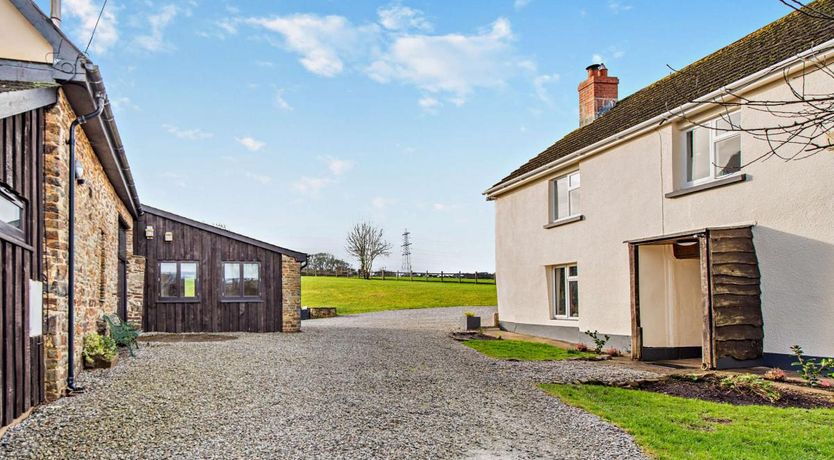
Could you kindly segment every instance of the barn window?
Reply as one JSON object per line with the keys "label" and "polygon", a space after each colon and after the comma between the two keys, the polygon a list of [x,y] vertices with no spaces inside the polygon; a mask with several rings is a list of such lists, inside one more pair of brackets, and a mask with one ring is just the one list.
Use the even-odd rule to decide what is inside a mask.
{"label": "barn window", "polygon": [[159,298],[166,300],[189,299],[194,299],[198,297],[198,263],[190,261],[178,261],[176,262],[161,262],[159,266],[160,293]]}
{"label": "barn window", "polygon": [[8,236],[25,241],[24,218],[24,203],[7,189],[0,185],[0,232]]}
{"label": "barn window", "polygon": [[255,262],[223,262],[223,280],[222,291],[223,297],[227,299],[247,298],[256,298],[260,296],[260,264]]}

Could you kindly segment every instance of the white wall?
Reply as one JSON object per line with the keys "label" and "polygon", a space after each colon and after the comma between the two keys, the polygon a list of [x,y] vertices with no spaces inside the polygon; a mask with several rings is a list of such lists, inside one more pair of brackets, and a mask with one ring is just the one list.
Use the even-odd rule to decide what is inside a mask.
{"label": "white wall", "polygon": [[21,14],[9,0],[0,0],[0,58],[12,60],[47,63],[51,63],[53,48]]}
{"label": "white wall", "polygon": [[703,309],[704,302],[700,282],[700,263],[698,259],[675,259],[671,244],[663,245],[646,245],[639,247],[640,310],[641,324],[643,331],[643,345],[647,347],[698,347],[702,345]]}
{"label": "white wall", "polygon": [[[581,201],[583,221],[549,229],[543,228],[548,218],[548,180],[577,168],[569,167],[496,198],[496,253],[499,311],[502,321],[542,325],[578,326],[581,330],[594,329],[611,334],[630,335],[629,274],[627,248],[623,241],[708,227],[756,223],[753,232],[762,278],[765,352],[789,353],[789,346],[800,343],[809,355],[834,356],[834,152],[824,152],[804,160],[788,162],[773,158],[746,166],[749,181],[671,199],[663,196],[679,187],[680,123],[673,122],[607,151],[584,159],[578,166],[582,176]],[[580,275],[580,317],[577,321],[550,320],[546,266],[577,261]],[[742,139],[743,162],[767,152],[766,144],[745,134]],[[781,83],[748,95],[763,98],[789,98],[788,89]],[[805,82],[811,90],[830,90],[831,78],[817,73]],[[742,123],[747,126],[774,122],[746,108],[742,113]]]}

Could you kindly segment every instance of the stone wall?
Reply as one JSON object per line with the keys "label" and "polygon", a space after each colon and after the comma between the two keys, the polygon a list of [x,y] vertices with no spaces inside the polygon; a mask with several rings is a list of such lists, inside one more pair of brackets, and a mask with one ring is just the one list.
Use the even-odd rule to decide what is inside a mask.
{"label": "stone wall", "polygon": [[283,325],[283,332],[299,332],[301,323],[300,317],[301,297],[301,287],[300,262],[291,257],[284,255],[282,259]]}
{"label": "stone wall", "polygon": [[[75,282],[75,361],[78,373],[82,364],[81,356],[83,336],[96,330],[96,322],[103,314],[115,314],[117,307],[118,265],[118,232],[120,219],[129,227],[127,232],[129,320],[141,323],[141,299],[144,265],[144,258],[133,255],[133,217],[116,194],[82,129],[77,129],[76,154],[84,169],[84,183],[76,186]],[[76,115],[60,89],[59,100],[45,115],[46,128],[44,158],[44,276],[46,287],[44,303],[45,329],[46,392],[48,400],[60,397],[66,387],[67,367],[67,296],[68,234],[69,126]]]}

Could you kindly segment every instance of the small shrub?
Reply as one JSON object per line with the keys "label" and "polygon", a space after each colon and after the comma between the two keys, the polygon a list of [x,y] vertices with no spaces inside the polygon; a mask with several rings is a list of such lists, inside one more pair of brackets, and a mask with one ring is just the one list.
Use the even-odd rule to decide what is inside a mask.
{"label": "small shrub", "polygon": [[[798,345],[795,345],[790,348],[798,360],[791,365],[799,368],[799,375],[805,380],[807,384],[814,387],[819,386],[821,378],[827,370],[834,370],[834,359],[828,358],[823,358],[818,361],[817,360],[805,358],[802,348]],[[829,375],[834,377],[834,371]]]}
{"label": "small shrub", "polygon": [[613,357],[618,357],[622,356],[622,352],[614,347],[610,347],[603,350],[603,354]]}
{"label": "small shrub", "polygon": [[83,341],[83,349],[82,354],[85,361],[88,365],[92,365],[97,357],[107,361],[111,361],[116,357],[117,351],[116,342],[111,338],[107,336],[102,336],[94,332],[84,336]]}
{"label": "small shrub", "polygon": [[607,343],[610,339],[610,335],[604,335],[601,339],[597,330],[593,331],[588,330],[584,332],[592,339],[595,345],[594,352],[597,354],[601,354],[603,349]]}
{"label": "small shrub", "polygon": [[468,312],[470,311],[464,313],[465,318],[466,317],[473,317],[477,315],[473,312]]}
{"label": "small shrub", "polygon": [[772,383],[758,376],[751,374],[738,374],[725,377],[720,380],[719,384],[721,388],[728,389],[740,394],[752,394],[757,395],[771,402],[776,402],[780,400],[782,395],[779,391],[774,388]]}
{"label": "small shrub", "polygon": [[774,381],[783,381],[786,379],[786,375],[785,371],[779,368],[772,368],[763,374],[763,378]]}
{"label": "small shrub", "polygon": [[587,352],[589,349],[588,345],[587,345],[584,343],[576,343],[574,347],[576,351],[583,352]]}

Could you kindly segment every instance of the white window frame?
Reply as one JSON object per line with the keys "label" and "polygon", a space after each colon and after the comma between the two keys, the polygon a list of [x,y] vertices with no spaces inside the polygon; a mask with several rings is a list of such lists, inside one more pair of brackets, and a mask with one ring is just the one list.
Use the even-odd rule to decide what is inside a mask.
{"label": "white window frame", "polygon": [[[570,208],[570,192],[581,189],[581,177],[579,169],[571,172],[550,180],[549,190],[550,194],[549,199],[550,213],[550,223],[558,222],[564,220],[576,217],[581,215],[581,194],[580,197],[579,209],[575,210]],[[567,200],[568,206],[568,214],[561,217],[558,216],[558,189],[557,182],[561,180],[567,181],[566,193],[568,194]],[[571,177],[579,176],[579,185],[571,186]]]}
{"label": "white window frame", "polygon": [[[552,266],[550,268],[552,280],[550,284],[550,288],[552,293],[551,314],[551,319],[558,320],[570,320],[575,321],[579,319],[579,315],[575,316],[571,316],[571,301],[570,282],[574,280],[579,286],[578,263],[570,263]],[[565,275],[562,280],[563,285],[562,289],[565,295],[565,314],[558,314],[557,310],[559,302],[559,292],[557,288],[558,277],[557,270],[564,269]],[[576,275],[570,275],[570,268],[576,267]],[[578,297],[575,303],[579,306]],[[577,297],[579,290],[577,288]]]}
{"label": "white window frame", "polygon": [[[723,121],[727,122],[733,115],[738,115],[740,122],[740,110],[726,113],[702,123],[701,126],[694,126],[687,129],[683,132],[682,164],[683,174],[683,181],[686,187],[695,186],[730,177],[740,174],[742,172],[738,171],[719,176],[716,175],[717,161],[716,156],[717,152],[715,147],[719,142],[736,137],[741,137],[740,131],[732,131],[720,130],[716,127],[719,121]],[[688,139],[691,133],[699,129],[704,129],[708,131],[709,137],[709,173],[706,177],[690,181],[686,178],[689,176],[688,165]]]}

